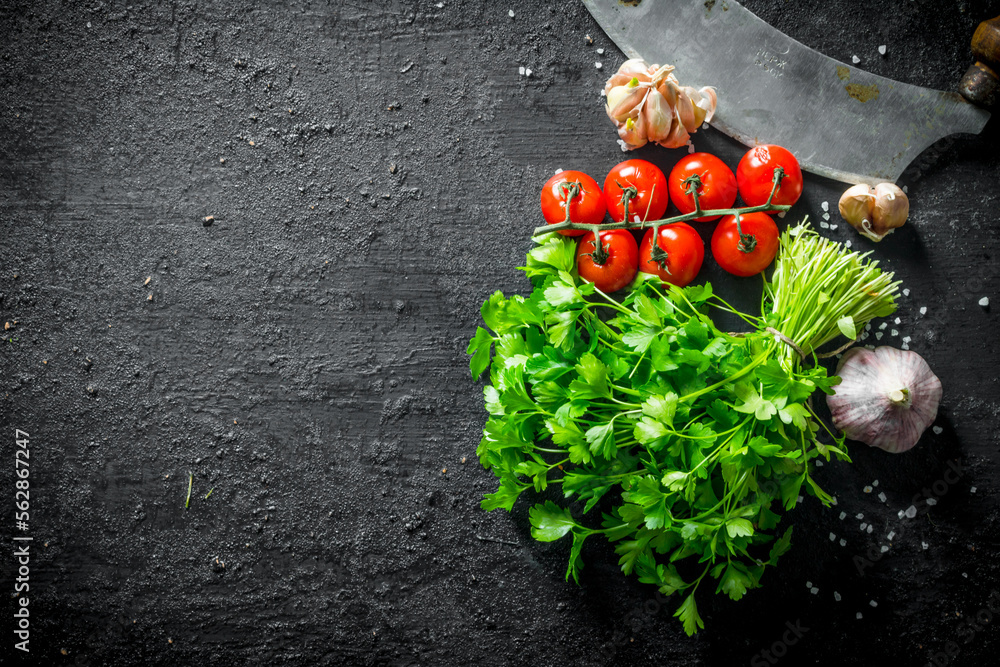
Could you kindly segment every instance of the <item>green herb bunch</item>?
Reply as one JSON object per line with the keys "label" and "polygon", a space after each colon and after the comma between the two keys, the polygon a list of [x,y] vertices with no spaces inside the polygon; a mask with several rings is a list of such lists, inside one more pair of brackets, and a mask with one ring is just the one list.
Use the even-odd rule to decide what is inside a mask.
{"label": "green herb bunch", "polygon": [[[739,601],[790,546],[792,529],[778,530],[782,510],[794,509],[803,490],[826,504],[836,502],[810,476],[810,461],[818,457],[848,459],[841,436],[824,445],[818,439],[821,426],[809,402],[816,389],[829,393],[839,381],[816,362],[816,349],[842,334],[853,340],[869,319],[891,313],[898,283],[863,256],[818,236],[804,224],[784,233],[771,282],[766,281],[760,317],[738,312],[713,292],[710,285],[677,288],[645,274],[620,302],[575,276],[575,240],[553,234],[538,238],[523,268],[535,288],[528,298],[494,293],[481,307],[484,322],[469,345],[473,377],[490,370],[484,396],[489,415],[477,453],[482,464],[500,478],[498,491],[485,495],[483,509],[509,509],[528,488],[558,498],[536,503],[529,511],[532,537],[546,542],[572,536],[566,577],[579,581],[584,540],[599,533],[614,544],[622,570],[683,599],[676,612],[689,636],[704,626],[694,595],[708,575],[717,591]],[[737,314],[752,328],[747,334],[719,331],[709,315],[713,307]]]}

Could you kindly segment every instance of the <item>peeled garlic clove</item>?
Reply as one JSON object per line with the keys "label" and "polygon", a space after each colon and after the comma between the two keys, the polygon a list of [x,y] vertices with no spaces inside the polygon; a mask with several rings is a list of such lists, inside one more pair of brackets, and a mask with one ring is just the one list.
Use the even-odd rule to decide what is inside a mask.
{"label": "peeled garlic clove", "polygon": [[923,358],[917,353],[884,346],[875,349],[853,348],[843,355],[836,371],[843,381],[835,387],[835,394],[827,396],[827,400],[834,425],[850,438],[893,453],[900,453],[911,449],[917,442],[923,432],[935,419],[942,394],[942,385]]}
{"label": "peeled garlic clove", "polygon": [[896,228],[900,227],[907,221],[909,210],[908,197],[899,187],[892,183],[880,183],[875,187],[874,198],[873,227],[872,231],[881,238],[890,233]]}
{"label": "peeled garlic clove", "polygon": [[872,225],[875,197],[870,187],[866,184],[858,184],[848,189],[841,197],[839,203],[839,211],[844,220],[861,233],[867,236]]}

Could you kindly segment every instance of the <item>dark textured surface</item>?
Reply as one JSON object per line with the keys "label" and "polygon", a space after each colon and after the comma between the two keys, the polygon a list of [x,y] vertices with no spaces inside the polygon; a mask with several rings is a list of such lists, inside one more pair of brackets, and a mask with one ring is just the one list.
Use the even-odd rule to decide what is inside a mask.
{"label": "dark textured surface", "polygon": [[[759,664],[790,623],[809,630],[787,650],[786,664],[858,665],[991,664],[1000,646],[993,624],[969,626],[1000,584],[997,474],[1000,416],[995,309],[976,305],[982,295],[1000,301],[996,218],[1000,203],[1000,131],[994,121],[980,137],[958,137],[904,175],[912,203],[911,224],[877,247],[877,255],[906,281],[898,329],[934,368],[946,387],[939,423],[910,454],[892,456],[855,444],[854,463],[827,466],[818,475],[841,505],[827,511],[811,500],[793,514],[796,544],[774,573],[739,603],[704,595],[705,631],[689,640],[671,617],[675,603],[621,574],[609,547],[587,543],[582,587],[563,582],[567,544],[531,541],[523,501],[511,515],[479,511],[478,499],[495,484],[473,456],[484,418],[480,385],[469,380],[464,348],[486,294],[528,289],[518,271],[538,215],[537,189],[556,168],[581,168],[599,179],[622,157],[596,93],[622,58],[579,4],[445,2],[393,3],[7,2],[0,11],[0,321],[16,323],[0,344],[2,497],[13,497],[14,427],[31,433],[31,656],[12,650],[13,599],[4,605],[0,651],[13,664],[66,665],[450,665]],[[747,1],[758,15],[812,47],[880,74],[921,85],[951,89],[969,63],[968,39],[978,21],[1000,13],[1000,2],[787,2]],[[824,200],[834,206],[844,186],[810,176],[797,213],[820,217]],[[759,283],[724,277],[709,259],[703,274],[723,294],[751,308]],[[706,130],[694,142],[735,165],[742,150],[723,135]],[[940,502],[908,521],[896,517],[924,490]],[[890,550],[859,574],[853,559],[882,544],[896,531]],[[638,153],[668,169],[684,152],[649,148]],[[842,221],[829,236],[867,247]],[[5,589],[13,584],[14,560],[5,555],[0,566]],[[191,507],[184,510],[189,470],[195,476]],[[956,483],[945,480],[950,461],[962,470]],[[12,517],[7,513],[1,533],[11,545]],[[859,532],[857,512],[877,529]]]}

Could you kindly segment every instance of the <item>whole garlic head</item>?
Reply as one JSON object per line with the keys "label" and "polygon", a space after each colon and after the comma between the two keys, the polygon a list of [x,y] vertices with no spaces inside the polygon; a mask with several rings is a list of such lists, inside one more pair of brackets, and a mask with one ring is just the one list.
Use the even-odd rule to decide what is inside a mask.
{"label": "whole garlic head", "polygon": [[624,150],[634,150],[652,141],[668,148],[676,148],[689,144],[691,133],[713,117],[717,103],[715,89],[707,86],[700,89],[680,85],[673,73],[675,68],[670,65],[649,65],[642,59],[626,60],[605,84],[606,113],[615,124]]}
{"label": "whole garlic head", "polygon": [[884,346],[875,349],[853,348],[844,354],[836,370],[842,381],[827,399],[834,425],[850,438],[893,453],[900,453],[910,449],[917,443],[923,431],[935,420],[942,394],[942,384],[923,358],[915,352]]}

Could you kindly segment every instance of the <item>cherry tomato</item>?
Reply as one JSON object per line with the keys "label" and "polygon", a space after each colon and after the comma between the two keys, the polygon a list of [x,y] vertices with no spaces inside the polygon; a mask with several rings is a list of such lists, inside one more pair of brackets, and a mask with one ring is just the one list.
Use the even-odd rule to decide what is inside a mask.
{"label": "cherry tomato", "polygon": [[761,272],[773,261],[779,246],[779,238],[777,225],[769,215],[761,212],[740,215],[740,226],[743,236],[739,233],[735,215],[725,216],[717,225],[711,243],[712,253],[719,265],[729,273],[744,277],[751,276]]}
{"label": "cherry tomato", "polygon": [[661,219],[669,204],[669,196],[666,179],[663,173],[656,165],[642,159],[630,159],[613,167],[604,181],[604,192],[607,209],[613,221],[620,222],[624,220],[625,208],[623,201],[623,194],[627,188],[632,187],[636,190],[635,196],[628,201],[629,219],[650,220]]}
{"label": "cherry tomato", "polygon": [[749,206],[758,206],[766,203],[773,186],[773,174],[776,167],[782,167],[785,174],[771,204],[792,205],[799,199],[803,186],[802,174],[798,161],[792,153],[783,147],[775,145],[759,145],[749,150],[741,160],[737,168],[737,179],[739,192],[744,202]]}
{"label": "cherry tomato", "polygon": [[[568,185],[564,189],[563,184],[580,183],[580,192],[571,200],[569,209],[571,222],[586,224],[599,224],[603,222],[606,210],[603,193],[594,179],[583,172],[568,170],[557,173],[546,182],[541,193],[541,210],[548,224],[556,224],[564,221],[566,214],[565,204],[568,196]],[[585,230],[560,230],[560,234],[567,236],[579,236],[585,234]]]}
{"label": "cherry tomato", "polygon": [[658,242],[659,248],[666,253],[666,257],[661,259],[662,263],[652,259],[653,245],[653,228],[648,229],[640,244],[639,254],[640,260],[639,267],[641,271],[657,275],[664,281],[682,287],[690,283],[697,275],[702,265],[705,253],[704,243],[696,230],[686,223],[680,222],[659,227]]}
{"label": "cherry tomato", "polygon": [[[681,213],[689,213],[695,210],[694,198],[688,193],[685,180],[697,174],[701,184],[698,188],[699,200],[702,210],[732,208],[737,196],[737,181],[731,169],[721,160],[715,156],[707,153],[693,153],[681,159],[672,170],[668,179],[670,198]],[[718,219],[721,215],[700,217],[693,219],[700,222]]]}
{"label": "cherry tomato", "polygon": [[608,293],[616,291],[629,284],[634,278],[638,268],[639,254],[637,245],[633,236],[627,229],[600,231],[602,253],[595,253],[594,235],[589,232],[579,241],[576,255],[578,272],[583,279],[594,284],[600,290]]}

